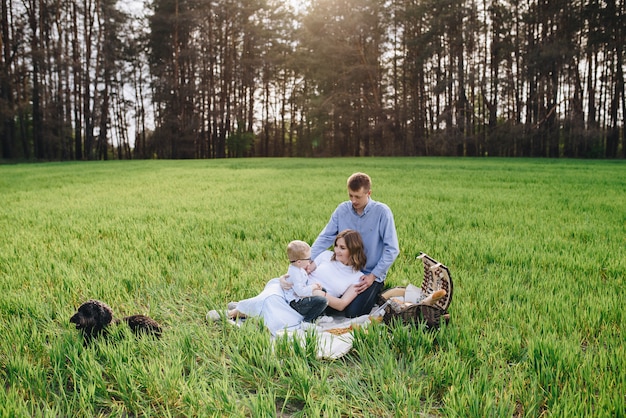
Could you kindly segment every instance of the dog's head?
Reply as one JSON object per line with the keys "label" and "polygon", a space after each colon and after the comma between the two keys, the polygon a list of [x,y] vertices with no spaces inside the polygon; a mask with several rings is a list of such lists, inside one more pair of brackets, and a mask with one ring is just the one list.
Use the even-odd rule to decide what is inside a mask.
{"label": "dog's head", "polygon": [[75,314],[70,318],[70,322],[75,324],[77,330],[79,330],[88,335],[94,335],[98,333],[113,321],[113,311],[108,305],[103,302],[95,300],[89,300],[81,305]]}

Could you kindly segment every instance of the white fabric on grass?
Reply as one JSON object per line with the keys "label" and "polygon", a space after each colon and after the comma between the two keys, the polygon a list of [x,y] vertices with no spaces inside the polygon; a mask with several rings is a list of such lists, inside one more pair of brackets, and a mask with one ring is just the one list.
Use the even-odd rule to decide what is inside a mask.
{"label": "white fabric on grass", "polygon": [[353,346],[353,332],[351,331],[338,335],[334,334],[328,331],[337,328],[345,328],[357,326],[367,326],[370,322],[369,314],[354,318],[347,318],[339,316],[328,317],[328,316],[323,317],[314,325],[309,325],[305,328],[301,327],[294,329],[290,329],[280,330],[276,333],[276,337],[286,335],[290,338],[294,338],[298,340],[303,347],[306,343],[306,332],[314,332],[316,337],[317,351],[317,357],[322,359],[333,360],[340,358],[349,352]]}
{"label": "white fabric on grass", "polygon": [[255,297],[243,300],[238,303],[237,310],[243,314],[250,317],[262,317],[266,326],[270,331],[272,335],[276,335],[276,331],[287,329],[296,329],[300,327],[303,316],[291,308],[285,299],[283,291],[278,278],[274,278],[268,282],[262,292]]}
{"label": "white fabric on grass", "polygon": [[[353,348],[353,336],[352,332],[346,333],[339,335],[335,335],[328,332],[316,332],[316,344],[317,358],[331,360],[335,360],[347,354]],[[290,331],[279,331],[276,336],[276,339],[286,334],[291,339],[296,339],[304,349],[306,342],[306,332],[311,332],[301,329],[297,329]]]}

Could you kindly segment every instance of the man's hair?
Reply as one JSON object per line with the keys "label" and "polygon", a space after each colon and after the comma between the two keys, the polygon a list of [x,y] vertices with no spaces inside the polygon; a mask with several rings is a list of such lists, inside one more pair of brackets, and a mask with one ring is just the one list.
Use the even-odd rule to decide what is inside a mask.
{"label": "man's hair", "polygon": [[371,178],[365,173],[358,172],[353,174],[348,178],[347,183],[349,190],[354,191],[359,191],[362,187],[365,191],[369,191],[371,188]]}
{"label": "man's hair", "polygon": [[311,249],[308,243],[298,240],[294,240],[289,243],[287,247],[287,254],[290,261],[296,261],[296,260],[309,258]]}
{"label": "man's hair", "polygon": [[[346,246],[350,254],[350,264],[355,271],[361,270],[365,267],[367,259],[366,258],[363,241],[359,232],[351,229],[345,229],[338,234],[334,242],[336,244],[338,239],[343,238],[346,244]],[[337,260],[334,253],[331,258],[333,260]]]}

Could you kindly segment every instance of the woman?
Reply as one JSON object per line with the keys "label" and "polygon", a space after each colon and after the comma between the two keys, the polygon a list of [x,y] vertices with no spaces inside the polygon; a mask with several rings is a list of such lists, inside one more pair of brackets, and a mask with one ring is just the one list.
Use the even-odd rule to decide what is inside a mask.
{"label": "woman", "polygon": [[334,252],[326,250],[314,260],[317,267],[309,276],[309,281],[313,283],[319,283],[323,289],[314,291],[314,295],[327,297],[329,307],[341,312],[358,294],[355,288],[363,274],[361,270],[365,267],[366,258],[361,235],[356,231],[347,229],[340,232],[334,240]]}

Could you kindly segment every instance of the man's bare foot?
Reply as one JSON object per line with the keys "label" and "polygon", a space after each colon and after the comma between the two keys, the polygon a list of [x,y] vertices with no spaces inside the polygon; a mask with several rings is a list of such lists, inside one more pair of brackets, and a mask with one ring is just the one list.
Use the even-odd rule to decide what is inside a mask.
{"label": "man's bare foot", "polygon": [[422,305],[427,305],[431,306],[439,300],[441,299],[447,294],[445,290],[441,289],[434,292],[419,303]]}

